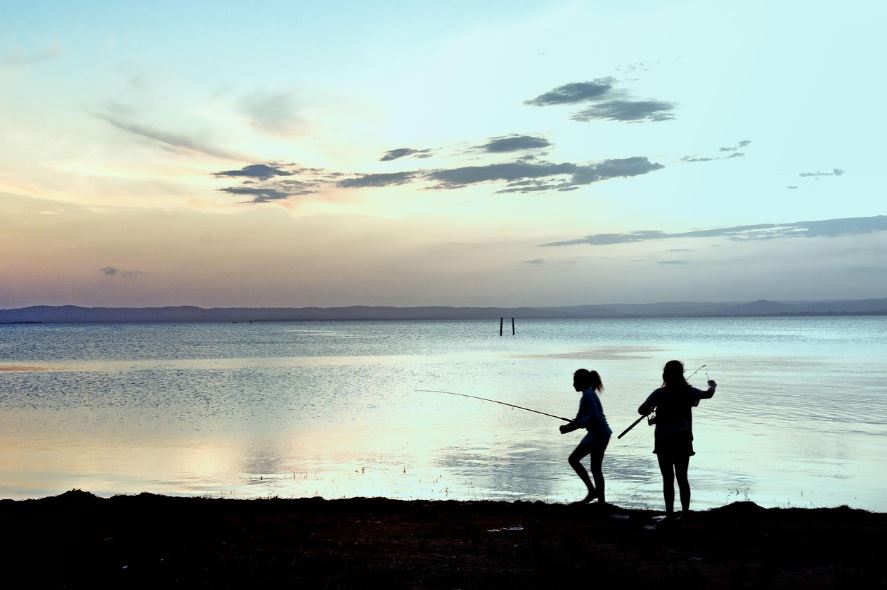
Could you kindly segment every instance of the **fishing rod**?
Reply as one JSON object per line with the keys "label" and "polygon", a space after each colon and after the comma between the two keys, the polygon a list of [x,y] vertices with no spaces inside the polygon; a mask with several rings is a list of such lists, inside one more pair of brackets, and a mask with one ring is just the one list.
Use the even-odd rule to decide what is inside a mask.
{"label": "fishing rod", "polygon": [[567,418],[550,414],[536,410],[496,400],[482,397],[446,391],[417,389],[416,392],[429,392],[452,395],[475,399],[486,401],[511,407],[555,418],[568,422],[572,422],[572,420]]}
{"label": "fishing rod", "polygon": [[[632,429],[645,418],[650,414],[646,414],[641,416],[628,427],[620,434],[616,437],[620,439],[627,433]],[[706,364],[703,364],[692,373],[686,378],[688,380],[694,376],[699,371],[706,367]],[[708,376],[707,369],[706,372],[706,376]]]}

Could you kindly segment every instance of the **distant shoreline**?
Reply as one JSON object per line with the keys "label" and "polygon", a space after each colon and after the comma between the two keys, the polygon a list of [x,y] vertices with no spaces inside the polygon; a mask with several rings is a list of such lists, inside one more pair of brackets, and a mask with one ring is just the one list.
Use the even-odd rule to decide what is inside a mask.
{"label": "distant shoreline", "polygon": [[[472,321],[495,320],[495,315],[487,318],[471,317],[400,317],[376,318],[372,317],[284,318],[240,320],[202,319],[134,319],[130,320],[118,319],[100,320],[96,319],[82,320],[18,321],[0,321],[0,326],[25,325],[80,324],[153,324],[162,323],[166,324],[183,323],[222,324],[308,322],[361,322],[384,321]],[[866,312],[784,312],[772,314],[738,314],[730,315],[722,314],[700,315],[633,315],[611,316],[565,316],[556,318],[550,317],[515,317],[515,319],[530,320],[576,320],[663,319],[721,319],[811,317],[875,317],[887,315],[887,310]]]}
{"label": "distant shoreline", "polygon": [[432,306],[410,307],[370,306],[278,308],[203,308],[194,306],[150,307],[145,308],[125,307],[35,306],[13,309],[0,309],[0,325],[66,323],[231,323],[302,321],[462,320],[531,319],[639,319],[702,318],[887,316],[887,298],[879,299],[799,302],[761,300],[745,303],[725,302],[673,302],[642,304],[606,304],[551,307],[466,307]]}

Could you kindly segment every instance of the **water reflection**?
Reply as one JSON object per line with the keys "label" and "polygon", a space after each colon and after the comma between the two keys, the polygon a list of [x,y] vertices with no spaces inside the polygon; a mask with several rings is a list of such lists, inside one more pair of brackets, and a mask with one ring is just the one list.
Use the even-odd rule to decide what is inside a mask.
{"label": "water reflection", "polygon": [[651,358],[653,353],[667,353],[668,349],[652,346],[636,346],[611,346],[604,348],[591,348],[582,350],[551,353],[523,354],[516,354],[514,358],[535,359],[569,359],[598,361],[607,360],[634,360]]}
{"label": "water reflection", "polygon": [[[704,363],[721,385],[714,399],[695,410],[696,455],[689,465],[694,507],[703,508],[744,497],[764,505],[849,505],[887,511],[881,477],[887,467],[887,427],[883,422],[887,369],[883,365],[887,319],[802,321],[755,320],[528,322],[515,338],[501,338],[483,322],[392,322],[239,325],[43,327],[8,331],[0,349],[0,496],[17,498],[50,496],[76,487],[104,495],[142,492],[237,496],[383,496],[406,499],[536,499],[559,502],[573,500],[584,491],[565,461],[578,439],[557,433],[557,420],[478,401],[418,394],[416,388],[442,389],[489,397],[567,417],[575,412],[577,397],[569,382],[578,365],[600,370],[606,387],[601,402],[616,433],[636,419],[636,407],[658,384],[662,363],[680,357],[690,368]],[[622,440],[613,439],[603,462],[609,501],[626,506],[660,508],[661,480],[652,450],[652,430],[641,424]]]}

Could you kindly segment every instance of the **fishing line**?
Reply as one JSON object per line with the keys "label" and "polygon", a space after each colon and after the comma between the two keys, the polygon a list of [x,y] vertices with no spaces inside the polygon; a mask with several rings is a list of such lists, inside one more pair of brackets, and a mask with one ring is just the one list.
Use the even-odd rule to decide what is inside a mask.
{"label": "fishing line", "polygon": [[568,422],[572,422],[572,420],[564,417],[558,416],[532,409],[496,400],[482,397],[446,391],[417,389],[416,392],[427,392],[444,394],[457,396],[481,400],[503,405],[555,418]]}
{"label": "fishing line", "polygon": [[[708,365],[704,364],[703,364],[687,377],[686,376],[686,380],[688,380],[701,370],[705,368]],[[707,368],[705,371],[706,376],[708,377]]]}
{"label": "fishing line", "polygon": [[[483,397],[440,390],[434,390],[416,389],[415,392],[421,392],[436,393],[457,396],[485,401],[502,405],[546,416],[569,422],[574,422],[570,419],[537,410],[493,399]],[[616,437],[620,439],[643,419],[648,415],[643,415]],[[686,378],[692,378],[698,372],[708,366],[704,363]],[[708,377],[707,369],[706,376]]]}

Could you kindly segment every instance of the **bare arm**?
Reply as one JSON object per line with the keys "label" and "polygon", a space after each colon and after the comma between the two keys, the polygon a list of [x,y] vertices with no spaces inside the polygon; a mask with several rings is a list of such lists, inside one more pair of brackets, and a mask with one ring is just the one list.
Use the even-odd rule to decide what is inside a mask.
{"label": "bare arm", "polygon": [[715,392],[717,385],[714,380],[709,380],[708,383],[709,386],[708,389],[700,394],[700,399],[708,399],[712,398]]}
{"label": "bare arm", "polygon": [[559,427],[560,432],[564,434],[583,427],[587,424],[588,420],[587,413],[588,415],[588,403],[584,395],[580,400],[579,408],[576,417],[569,423]]}
{"label": "bare arm", "polygon": [[638,413],[645,416],[651,413],[655,409],[656,405],[655,396],[657,392],[653,392],[638,408]]}
{"label": "bare arm", "polygon": [[562,434],[565,434],[574,430],[575,430],[581,427],[574,421],[559,426],[559,429]]}

